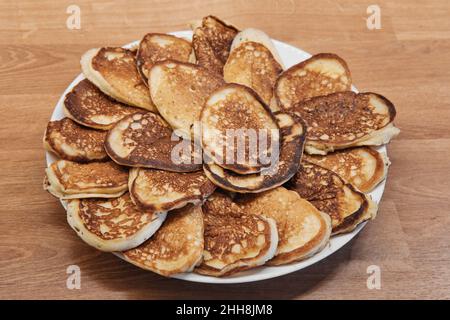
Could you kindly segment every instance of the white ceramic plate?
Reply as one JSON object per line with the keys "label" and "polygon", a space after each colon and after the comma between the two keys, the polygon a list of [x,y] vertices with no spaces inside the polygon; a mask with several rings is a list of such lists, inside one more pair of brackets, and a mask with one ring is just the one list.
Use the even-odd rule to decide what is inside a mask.
{"label": "white ceramic plate", "polygon": [[[353,232],[332,237],[329,244],[320,252],[312,257],[300,262],[293,263],[288,265],[271,267],[265,266],[242,272],[232,276],[221,278],[212,277],[200,275],[193,273],[178,274],[172,277],[179,279],[196,282],[225,284],[223,283],[238,283],[251,282],[273,278],[291,273],[305,268],[325,258],[338,250],[347,243],[357,234],[363,229],[366,223],[362,223]],[[310,57],[309,53],[285,43],[273,39],[274,44],[280,55],[285,67],[288,68],[293,65]],[[85,78],[81,73],[75,79],[66,89],[60,98],[56,106],[52,115],[51,120],[58,120],[64,118],[63,107],[64,96],[79,82]],[[385,186],[385,181],[384,181],[369,194],[375,202],[379,203],[381,199]],[[192,38],[192,31],[180,31],[178,32],[172,32],[173,35],[190,39]],[[57,159],[51,154],[47,152],[46,154],[47,166]],[[138,44],[138,40],[125,46],[129,48]],[[382,152],[386,152],[385,145],[377,149]],[[353,91],[357,91],[354,86]],[[62,203],[65,208],[65,203]]]}

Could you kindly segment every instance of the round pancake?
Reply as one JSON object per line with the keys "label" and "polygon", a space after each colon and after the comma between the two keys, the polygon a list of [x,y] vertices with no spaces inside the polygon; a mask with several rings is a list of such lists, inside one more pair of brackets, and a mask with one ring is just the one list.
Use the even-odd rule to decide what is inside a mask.
{"label": "round pancake", "polygon": [[120,166],[111,161],[103,162],[94,162],[82,164],[65,160],[59,160],[52,163],[46,170],[46,176],[44,180],[44,189],[53,195],[61,199],[90,198],[94,197],[101,198],[112,198],[120,196],[128,190],[128,169]]}
{"label": "round pancake", "polygon": [[68,118],[63,118],[62,120],[52,121],[48,123],[46,131],[44,135],[44,148],[48,151],[52,152],[62,159],[78,162],[104,161],[109,159],[104,149],[104,141],[106,136],[106,132],[96,130],[84,127],[79,125]]}
{"label": "round pancake", "polygon": [[306,152],[312,154],[325,154],[334,150],[363,145],[380,145],[389,142],[391,138],[397,135],[400,131],[392,125],[396,114],[394,105],[388,100],[382,96],[374,93],[356,93],[349,91],[330,94],[326,96],[316,97],[295,105],[289,110],[294,114],[304,120],[307,126],[307,139],[305,149]]}
{"label": "round pancake", "polygon": [[133,203],[128,193],[117,198],[111,199],[81,199],[71,200],[68,205],[67,214],[67,220],[69,224],[86,243],[100,250],[109,252],[126,250],[137,247],[152,236],[159,228],[166,217],[166,213],[144,212],[140,211]]}
{"label": "round pancake", "polygon": [[256,193],[272,189],[281,185],[290,179],[298,170],[303,151],[306,133],[306,126],[299,120],[286,113],[280,112],[274,114],[277,119],[281,134],[281,146],[280,150],[279,161],[273,164],[273,168],[269,168],[267,172],[263,172],[255,174],[240,175],[228,170],[226,170],[219,166],[212,163],[204,163],[203,168],[206,175],[213,183],[222,188],[231,191],[241,193]]}
{"label": "round pancake", "polygon": [[228,24],[213,16],[203,17],[201,26],[194,29],[192,43],[197,61],[199,65],[204,67],[214,73],[222,75],[223,67],[227,60],[232,42],[239,30],[233,26]]}
{"label": "round pancake", "polygon": [[204,229],[202,211],[200,206],[195,206],[189,205],[170,213],[161,228],[147,241],[138,247],[121,253],[121,255],[125,260],[139,267],[159,274],[165,276],[186,272],[190,272],[201,261],[204,246],[203,235]]}
{"label": "round pancake", "polygon": [[314,97],[326,95],[331,93],[351,90],[352,81],[350,71],[345,61],[337,55],[329,53],[320,53],[310,58],[291,67],[280,75],[275,85],[274,94],[278,107],[284,110],[290,109],[295,103],[307,100]]}
{"label": "round pancake", "polygon": [[270,104],[273,94],[274,85],[279,75],[282,71],[282,67],[274,57],[269,49],[260,43],[249,41],[241,44],[232,50],[223,69],[224,77],[225,81],[229,83],[236,83],[241,84],[253,89],[268,106]]}
{"label": "round pancake", "polygon": [[276,223],[278,231],[279,240],[276,255],[266,264],[273,265],[278,265],[285,264],[305,259],[315,254],[323,249],[329,240],[331,232],[331,222],[329,216],[319,211],[309,202],[301,198],[296,192],[281,187],[258,194],[241,196],[237,202],[247,214],[263,215],[273,219]]}
{"label": "round pancake", "polygon": [[350,183],[359,190],[365,193],[369,192],[375,188],[379,183],[385,179],[390,162],[385,153],[381,153],[369,147],[356,147],[342,150],[327,154],[326,156],[314,155],[305,155],[305,160],[331,170]]}
{"label": "round pancake", "polygon": [[75,86],[66,96],[64,102],[64,111],[65,115],[80,124],[92,128],[104,130],[108,130],[118,121],[128,115],[141,111],[142,109],[137,108],[126,105],[112,99],[106,95],[87,79],[84,79]]}
{"label": "round pancake", "polygon": [[134,168],[130,171],[129,184],[130,193],[135,204],[140,208],[144,210],[165,211],[181,208],[189,203],[198,204],[202,203],[209,195],[213,193],[216,187],[205,175],[203,171],[199,171],[187,173],[172,172],[153,169]]}
{"label": "round pancake", "polygon": [[199,115],[204,104],[210,94],[224,83],[222,78],[199,66],[194,64],[178,62],[173,60],[165,60],[154,64],[150,70],[149,79],[149,84],[151,97],[161,115],[172,127],[180,135],[187,137],[192,137],[191,131],[195,122],[199,120]]}
{"label": "round pancake", "polygon": [[190,42],[186,40],[169,34],[153,33],[147,33],[140,42],[136,57],[137,68],[141,76],[144,83],[148,85],[149,70],[155,62],[170,59],[183,62],[191,62],[193,50]]}
{"label": "round pancake", "polygon": [[205,230],[204,235],[205,247],[203,255],[203,263],[193,271],[201,274],[213,276],[223,276],[228,275],[264,264],[268,260],[272,258],[275,253],[278,242],[278,235],[276,225],[274,221],[261,215],[247,214],[237,205],[233,201],[230,196],[220,192],[216,192],[204,203],[203,207]]}
{"label": "round pancake", "polygon": [[303,160],[298,172],[287,184],[288,188],[295,191],[304,199],[308,200],[319,210],[329,215],[331,219],[333,234],[349,232],[355,229],[357,225],[364,221],[375,218],[377,206],[371,202],[370,197],[355,189],[351,184],[347,183],[339,176],[335,173],[329,170]]}
{"label": "round pancake", "polygon": [[84,54],[81,59],[81,65],[83,74],[103,92],[116,100],[129,105],[149,110],[155,112],[157,111],[150,98],[147,86],[143,82],[137,70],[136,65],[135,52],[130,50],[118,47],[106,47],[98,49],[91,49]]}
{"label": "round pancake", "polygon": [[181,172],[187,172],[196,171],[201,168],[201,158],[193,154],[195,150],[193,143],[189,141],[182,141],[188,144],[189,150],[182,149],[178,155],[177,150],[181,146],[181,142],[171,138],[173,133],[170,127],[160,116],[150,112],[146,113],[136,113],[121,120],[109,131],[105,141],[105,149],[108,154],[116,163],[127,166],[152,168],[170,171]]}
{"label": "round pancake", "polygon": [[[247,174],[260,172],[263,168],[270,165],[272,155],[277,156],[279,145],[279,129],[277,121],[266,104],[251,89],[239,84],[227,84],[214,91],[207,100],[200,114],[200,120],[202,131],[202,146],[205,153],[218,165],[224,168],[240,174]],[[259,141],[262,134],[264,141]],[[265,159],[261,158],[261,153]]]}

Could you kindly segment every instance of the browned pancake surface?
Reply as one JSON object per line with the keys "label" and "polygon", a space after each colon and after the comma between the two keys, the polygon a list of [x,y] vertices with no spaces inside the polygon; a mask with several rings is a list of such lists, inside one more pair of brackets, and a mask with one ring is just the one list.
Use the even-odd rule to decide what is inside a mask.
{"label": "browned pancake surface", "polygon": [[226,24],[217,18],[212,16],[208,16],[203,18],[201,27],[195,29],[193,36],[193,46],[198,64],[206,68],[212,72],[219,74],[223,74],[223,67],[227,60],[232,42],[238,31],[235,27]]}
{"label": "browned pancake surface", "polygon": [[95,130],[80,126],[68,118],[63,118],[62,120],[52,121],[48,123],[44,139],[45,139],[46,148],[55,153],[62,159],[79,162],[102,161],[108,159],[108,157],[104,149],[104,141],[106,136],[106,132]]}
{"label": "browned pancake surface", "polygon": [[[146,167],[166,170],[170,171],[185,172],[195,171],[201,169],[201,164],[197,164],[192,151],[190,154],[181,153],[179,160],[186,163],[177,163],[172,160],[172,151],[181,141],[172,141],[172,130],[168,124],[159,116],[150,112],[146,113],[137,113],[127,117],[118,122],[109,132],[105,141],[105,148],[109,156],[116,162],[123,165],[139,167]],[[195,150],[191,142],[191,151]]]}
{"label": "browned pancake surface", "polygon": [[85,79],[78,83],[65,97],[64,105],[67,116],[71,118],[75,121],[83,125],[99,129],[106,130],[110,129],[114,123],[126,116],[140,111],[141,109],[129,106],[116,101],[106,95],[93,84],[89,80]]}
{"label": "browned pancake surface", "polygon": [[144,36],[140,43],[138,51],[136,56],[137,68],[145,84],[147,84],[149,73],[149,71],[153,64],[159,61],[170,59],[183,62],[188,62],[192,51],[192,47],[190,42],[184,39],[176,37],[172,35],[155,33],[149,33]]}

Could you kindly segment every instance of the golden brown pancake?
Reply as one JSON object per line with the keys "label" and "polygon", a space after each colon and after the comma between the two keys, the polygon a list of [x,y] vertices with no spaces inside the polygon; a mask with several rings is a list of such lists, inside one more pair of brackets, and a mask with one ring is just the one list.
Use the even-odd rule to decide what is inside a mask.
{"label": "golden brown pancake", "polygon": [[256,193],[272,189],[281,185],[287,181],[297,172],[302,157],[306,133],[306,127],[300,119],[296,119],[287,113],[279,112],[275,113],[280,129],[282,141],[280,147],[279,161],[275,162],[271,168],[264,172],[252,174],[241,175],[225,169],[213,163],[204,163],[203,168],[206,175],[213,183],[222,188],[231,191],[241,193]]}
{"label": "golden brown pancake", "polygon": [[46,176],[44,180],[44,189],[53,195],[61,199],[90,198],[94,197],[103,198],[113,198],[121,195],[128,190],[128,169],[120,166],[111,161],[105,162],[94,162],[82,164],[65,160],[59,160],[52,163],[46,170]]}
{"label": "golden brown pancake", "polygon": [[213,183],[209,181],[202,171],[186,173],[172,172],[160,170],[152,169],[135,168],[130,171],[129,188],[132,197],[137,206],[143,210],[162,211],[167,211],[183,207],[189,203],[197,205],[202,203],[209,195],[213,193],[216,187]]}
{"label": "golden brown pancake", "polygon": [[189,205],[171,212],[162,226],[151,238],[140,246],[122,253],[122,257],[127,261],[139,267],[159,274],[165,276],[186,272],[190,272],[201,261],[204,246],[203,235],[204,227],[201,207]]}
{"label": "golden brown pancake", "polygon": [[148,239],[156,232],[163,222],[167,213],[145,212],[140,211],[133,203],[128,193],[126,193],[118,198],[108,199],[100,199],[96,198],[88,199],[80,199],[70,200],[67,211],[67,219],[69,224],[86,243],[102,251],[118,251],[127,250],[138,246]]}
{"label": "golden brown pancake", "polygon": [[141,111],[143,110],[141,109],[129,106],[118,102],[106,95],[87,79],[84,79],[75,86],[66,96],[64,102],[64,111],[65,115],[80,124],[92,128],[104,130],[108,130],[118,121],[128,115]]}
{"label": "golden brown pancake", "polygon": [[377,205],[367,196],[353,187],[351,184],[347,183],[339,176],[335,173],[329,170],[303,160],[299,170],[287,185],[291,189],[295,191],[304,199],[308,200],[319,210],[328,214],[331,218],[333,234],[349,232],[355,229],[357,225],[364,221],[375,218],[377,209]]}
{"label": "golden brown pancake", "polygon": [[195,272],[206,275],[215,276],[223,276],[228,275],[264,264],[268,260],[272,258],[275,253],[278,242],[278,236],[275,222],[271,219],[267,218],[262,215],[248,214],[243,211],[239,205],[235,204],[230,196],[221,192],[217,192],[208,198],[203,207],[205,231],[204,236],[205,246],[203,256],[203,261],[200,266],[195,269]]}
{"label": "golden brown pancake", "polygon": [[280,265],[302,260],[312,256],[323,249],[328,243],[331,232],[331,222],[328,215],[318,210],[309,202],[301,198],[296,192],[288,190],[282,187],[278,187],[269,191],[257,194],[247,195],[243,195],[237,202],[247,214],[263,215],[272,219],[276,222],[279,239],[276,255],[266,264],[273,265]]}
{"label": "golden brown pancake", "polygon": [[104,141],[106,136],[106,132],[87,128],[79,125],[68,118],[63,118],[62,120],[52,121],[48,123],[46,131],[44,135],[44,146],[46,150],[54,153],[62,159],[78,162],[103,161],[109,159],[104,149]]}
{"label": "golden brown pancake", "polygon": [[147,86],[142,81],[136,67],[136,63],[135,52],[130,50],[118,47],[106,47],[98,49],[92,49],[88,51],[82,56],[81,63],[83,74],[103,92],[116,100],[129,105],[146,109],[155,112],[157,111],[150,98]]}
{"label": "golden brown pancake", "polygon": [[[277,121],[268,107],[253,90],[242,85],[234,84],[227,84],[214,91],[205,103],[200,115],[200,120],[202,131],[202,144],[204,152],[218,165],[224,168],[240,174],[247,174],[260,172],[265,167],[270,166],[271,155],[278,152],[279,146],[279,129]],[[261,144],[258,137],[262,138]]]}
{"label": "golden brown pancake", "polygon": [[149,82],[150,91],[152,99],[162,117],[171,125],[174,130],[177,129],[177,134],[187,137],[192,136],[192,129],[195,122],[198,121],[201,110],[208,97],[213,91],[221,86],[224,82],[222,78],[212,73],[206,69],[194,64],[178,62],[173,60],[166,60],[154,64],[150,71]]}
{"label": "golden brown pancake", "polygon": [[274,93],[278,107],[284,110],[290,109],[294,104],[319,96],[327,95],[332,93],[351,90],[352,78],[348,67],[345,61],[337,55],[329,53],[320,53],[308,59],[293,66],[281,74],[275,85]]}
{"label": "golden brown pancake", "polygon": [[190,42],[184,39],[168,34],[152,33],[147,33],[140,42],[136,57],[137,67],[144,83],[148,86],[148,81],[149,71],[153,64],[159,61],[170,59],[183,62],[191,62],[193,50]]}
{"label": "golden brown pancake", "polygon": [[193,143],[187,141],[190,150],[177,152],[181,142],[172,139],[172,130],[168,124],[158,115],[150,112],[145,113],[136,113],[121,120],[109,131],[105,141],[105,148],[107,153],[116,163],[127,166],[152,168],[170,171],[181,172],[187,172],[196,171],[201,168],[201,160],[193,154],[195,150]]}
{"label": "golden brown pancake", "polygon": [[223,67],[227,60],[232,42],[239,30],[233,26],[227,24],[213,16],[208,16],[203,18],[201,26],[196,28],[193,32],[193,39],[192,43],[198,64],[217,74],[221,75],[223,71]]}
{"label": "golden brown pancake", "polygon": [[369,147],[356,147],[342,150],[327,154],[326,156],[314,155],[305,155],[305,159],[309,162],[314,163],[320,166],[331,170],[336,173],[345,180],[349,182],[359,190],[365,193],[369,192],[375,188],[379,183],[385,179],[390,162],[385,153],[381,153]]}
{"label": "golden brown pancake", "polygon": [[282,71],[282,67],[277,61],[267,47],[260,43],[251,41],[247,41],[242,43],[232,50],[223,69],[224,77],[225,81],[229,83],[236,83],[241,84],[253,89],[268,106],[270,104],[273,94],[274,85],[278,76]]}
{"label": "golden brown pancake", "polygon": [[372,145],[379,145],[387,143],[400,132],[393,124],[396,113],[394,105],[383,96],[373,93],[355,93],[350,91],[346,91],[313,98],[307,101],[296,104],[290,108],[291,112],[305,121],[307,128],[307,138],[305,151],[310,154],[326,154],[335,150],[347,148],[355,146]]}

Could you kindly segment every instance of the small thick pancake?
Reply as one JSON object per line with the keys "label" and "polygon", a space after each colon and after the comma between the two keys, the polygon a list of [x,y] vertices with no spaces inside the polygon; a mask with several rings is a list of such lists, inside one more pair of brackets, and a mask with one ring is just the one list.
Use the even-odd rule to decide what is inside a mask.
{"label": "small thick pancake", "polygon": [[282,187],[278,188],[258,194],[252,195],[245,195],[237,201],[242,207],[245,212],[249,214],[263,215],[272,219],[276,222],[279,240],[276,255],[266,264],[273,265],[279,265],[301,260],[308,258],[320,251],[325,247],[329,240],[331,232],[331,221],[328,215],[318,210],[309,202],[301,198],[296,192],[288,190]]}
{"label": "small thick pancake", "polygon": [[81,65],[83,74],[103,92],[116,100],[132,106],[143,108],[153,112],[157,111],[155,107],[151,101],[147,86],[142,81],[136,67],[136,62],[135,53],[130,50],[118,47],[106,47],[98,49],[91,49],[84,54],[81,59]]}
{"label": "small thick pancake", "polygon": [[148,81],[149,71],[153,64],[159,61],[170,59],[183,62],[191,62],[193,50],[190,42],[184,39],[168,34],[152,33],[147,33],[140,42],[136,57],[137,67],[144,83],[148,86]]}
{"label": "small thick pancake", "polygon": [[281,74],[275,85],[274,94],[279,108],[285,110],[289,109],[295,104],[317,96],[321,96],[336,92],[351,90],[352,81],[350,72],[346,63],[343,59],[334,54],[326,53],[321,53],[293,66]]}
{"label": "small thick pancake", "polygon": [[293,117],[286,113],[279,112],[274,114],[277,119],[281,134],[281,142],[279,158],[268,171],[254,174],[240,175],[225,169],[213,163],[205,163],[203,166],[205,173],[212,182],[224,189],[240,193],[256,193],[272,189],[281,185],[290,179],[298,170],[303,150],[306,134],[306,127],[302,121]]}
{"label": "small thick pancake", "polygon": [[233,26],[229,25],[213,16],[207,16],[202,19],[202,25],[194,29],[193,34],[193,39],[192,44],[194,49],[197,62],[199,65],[204,67],[214,73],[222,75],[223,71],[223,67],[227,60],[232,42],[239,30]]}
{"label": "small thick pancake", "polygon": [[195,206],[189,205],[169,213],[167,219],[158,231],[147,241],[138,247],[121,253],[121,255],[125,260],[139,267],[159,274],[165,276],[192,271],[195,266],[201,261],[204,245],[203,236],[204,228],[202,211],[200,206]]}
{"label": "small thick pancake", "polygon": [[205,175],[203,171],[199,171],[188,173],[171,172],[153,169],[134,168],[130,171],[129,184],[130,193],[134,202],[140,208],[144,210],[163,211],[167,211],[183,207],[189,203],[198,204],[203,202],[209,195],[213,193],[216,187]]}
{"label": "small thick pancake", "polygon": [[277,156],[279,147],[279,129],[275,118],[269,108],[253,90],[242,85],[234,84],[227,84],[214,91],[207,100],[200,114],[200,120],[202,131],[202,144],[204,152],[218,165],[224,168],[240,174],[247,174],[260,172],[262,168],[270,165],[272,155]]}
{"label": "small thick pancake", "polygon": [[180,157],[176,151],[181,142],[172,139],[172,130],[168,124],[158,115],[150,112],[146,113],[136,113],[121,120],[109,131],[105,141],[105,149],[109,156],[118,164],[135,167],[144,167],[179,172],[187,172],[196,171],[201,168],[201,160],[193,155],[194,148],[192,144],[188,142],[190,149],[188,152],[181,152]]}
{"label": "small thick pancake", "polygon": [[307,138],[305,151],[310,154],[326,154],[335,150],[358,146],[369,145],[373,146],[380,145],[387,143],[399,133],[399,129],[392,124],[396,114],[395,106],[383,96],[373,93],[355,93],[350,91],[346,91],[313,98],[309,100],[293,105],[289,111],[304,120],[307,126]]}
{"label": "small thick pancake", "polygon": [[[274,85],[279,75],[282,71],[282,67],[277,61],[269,49],[265,45],[255,41],[240,41],[240,45],[233,48],[223,69],[225,81],[229,83],[238,83],[251,88],[256,92],[267,105],[270,105],[273,94]],[[240,32],[236,37],[233,43],[237,40],[240,40]]]}
{"label": "small thick pancake", "polygon": [[44,180],[44,189],[60,199],[91,198],[95,197],[100,198],[113,198],[121,195],[128,190],[128,169],[119,166],[112,161],[104,162],[94,162],[82,164],[65,160],[59,160],[52,163],[46,170],[46,176]]}
{"label": "small thick pancake", "polygon": [[276,224],[273,220],[262,215],[248,214],[244,212],[240,206],[233,202],[230,196],[220,192],[216,192],[210,197],[206,201],[203,207],[205,230],[204,235],[205,247],[203,255],[203,261],[201,265],[195,269],[195,272],[206,275],[215,276],[223,276],[262,265],[274,256],[278,243],[278,236]]}
{"label": "small thick pancake", "polygon": [[308,200],[319,210],[328,214],[331,218],[333,234],[349,232],[356,228],[357,225],[364,221],[375,218],[377,209],[377,205],[368,196],[354,188],[351,184],[347,183],[335,173],[329,170],[303,160],[299,170],[293,178],[287,184],[289,188],[295,191],[304,199]]}
{"label": "small thick pancake", "polygon": [[187,137],[191,137],[191,132],[194,122],[198,121],[201,110],[205,102],[210,94],[224,83],[222,78],[211,73],[207,70],[199,66],[188,63],[183,63],[171,60],[166,60],[157,63],[150,69],[149,82],[151,97],[162,117],[171,125],[174,130],[177,129],[177,134]]}
{"label": "small thick pancake", "polygon": [[346,149],[327,154],[326,156],[314,155],[305,155],[305,160],[333,171],[345,180],[349,182],[359,190],[365,193],[369,192],[375,188],[379,183],[385,179],[390,163],[389,159],[385,153],[381,153],[369,147],[358,147],[356,148]]}
{"label": "small thick pancake", "polygon": [[117,198],[111,199],[77,199],[69,201],[67,212],[67,219],[69,224],[86,243],[102,251],[122,251],[137,247],[152,236],[159,228],[166,217],[166,213],[144,212],[140,211],[133,203],[128,193]]}
{"label": "small thick pancake", "polygon": [[110,129],[117,121],[128,115],[141,111],[143,110],[141,109],[129,106],[116,101],[106,95],[93,84],[89,80],[85,79],[78,83],[66,96],[64,102],[64,111],[65,115],[80,124],[89,127],[97,129],[106,130]]}
{"label": "small thick pancake", "polygon": [[103,161],[109,159],[104,149],[104,141],[106,136],[106,132],[87,128],[79,125],[68,118],[63,118],[62,120],[52,121],[48,123],[46,131],[44,135],[44,146],[46,150],[54,153],[62,159],[78,162]]}

